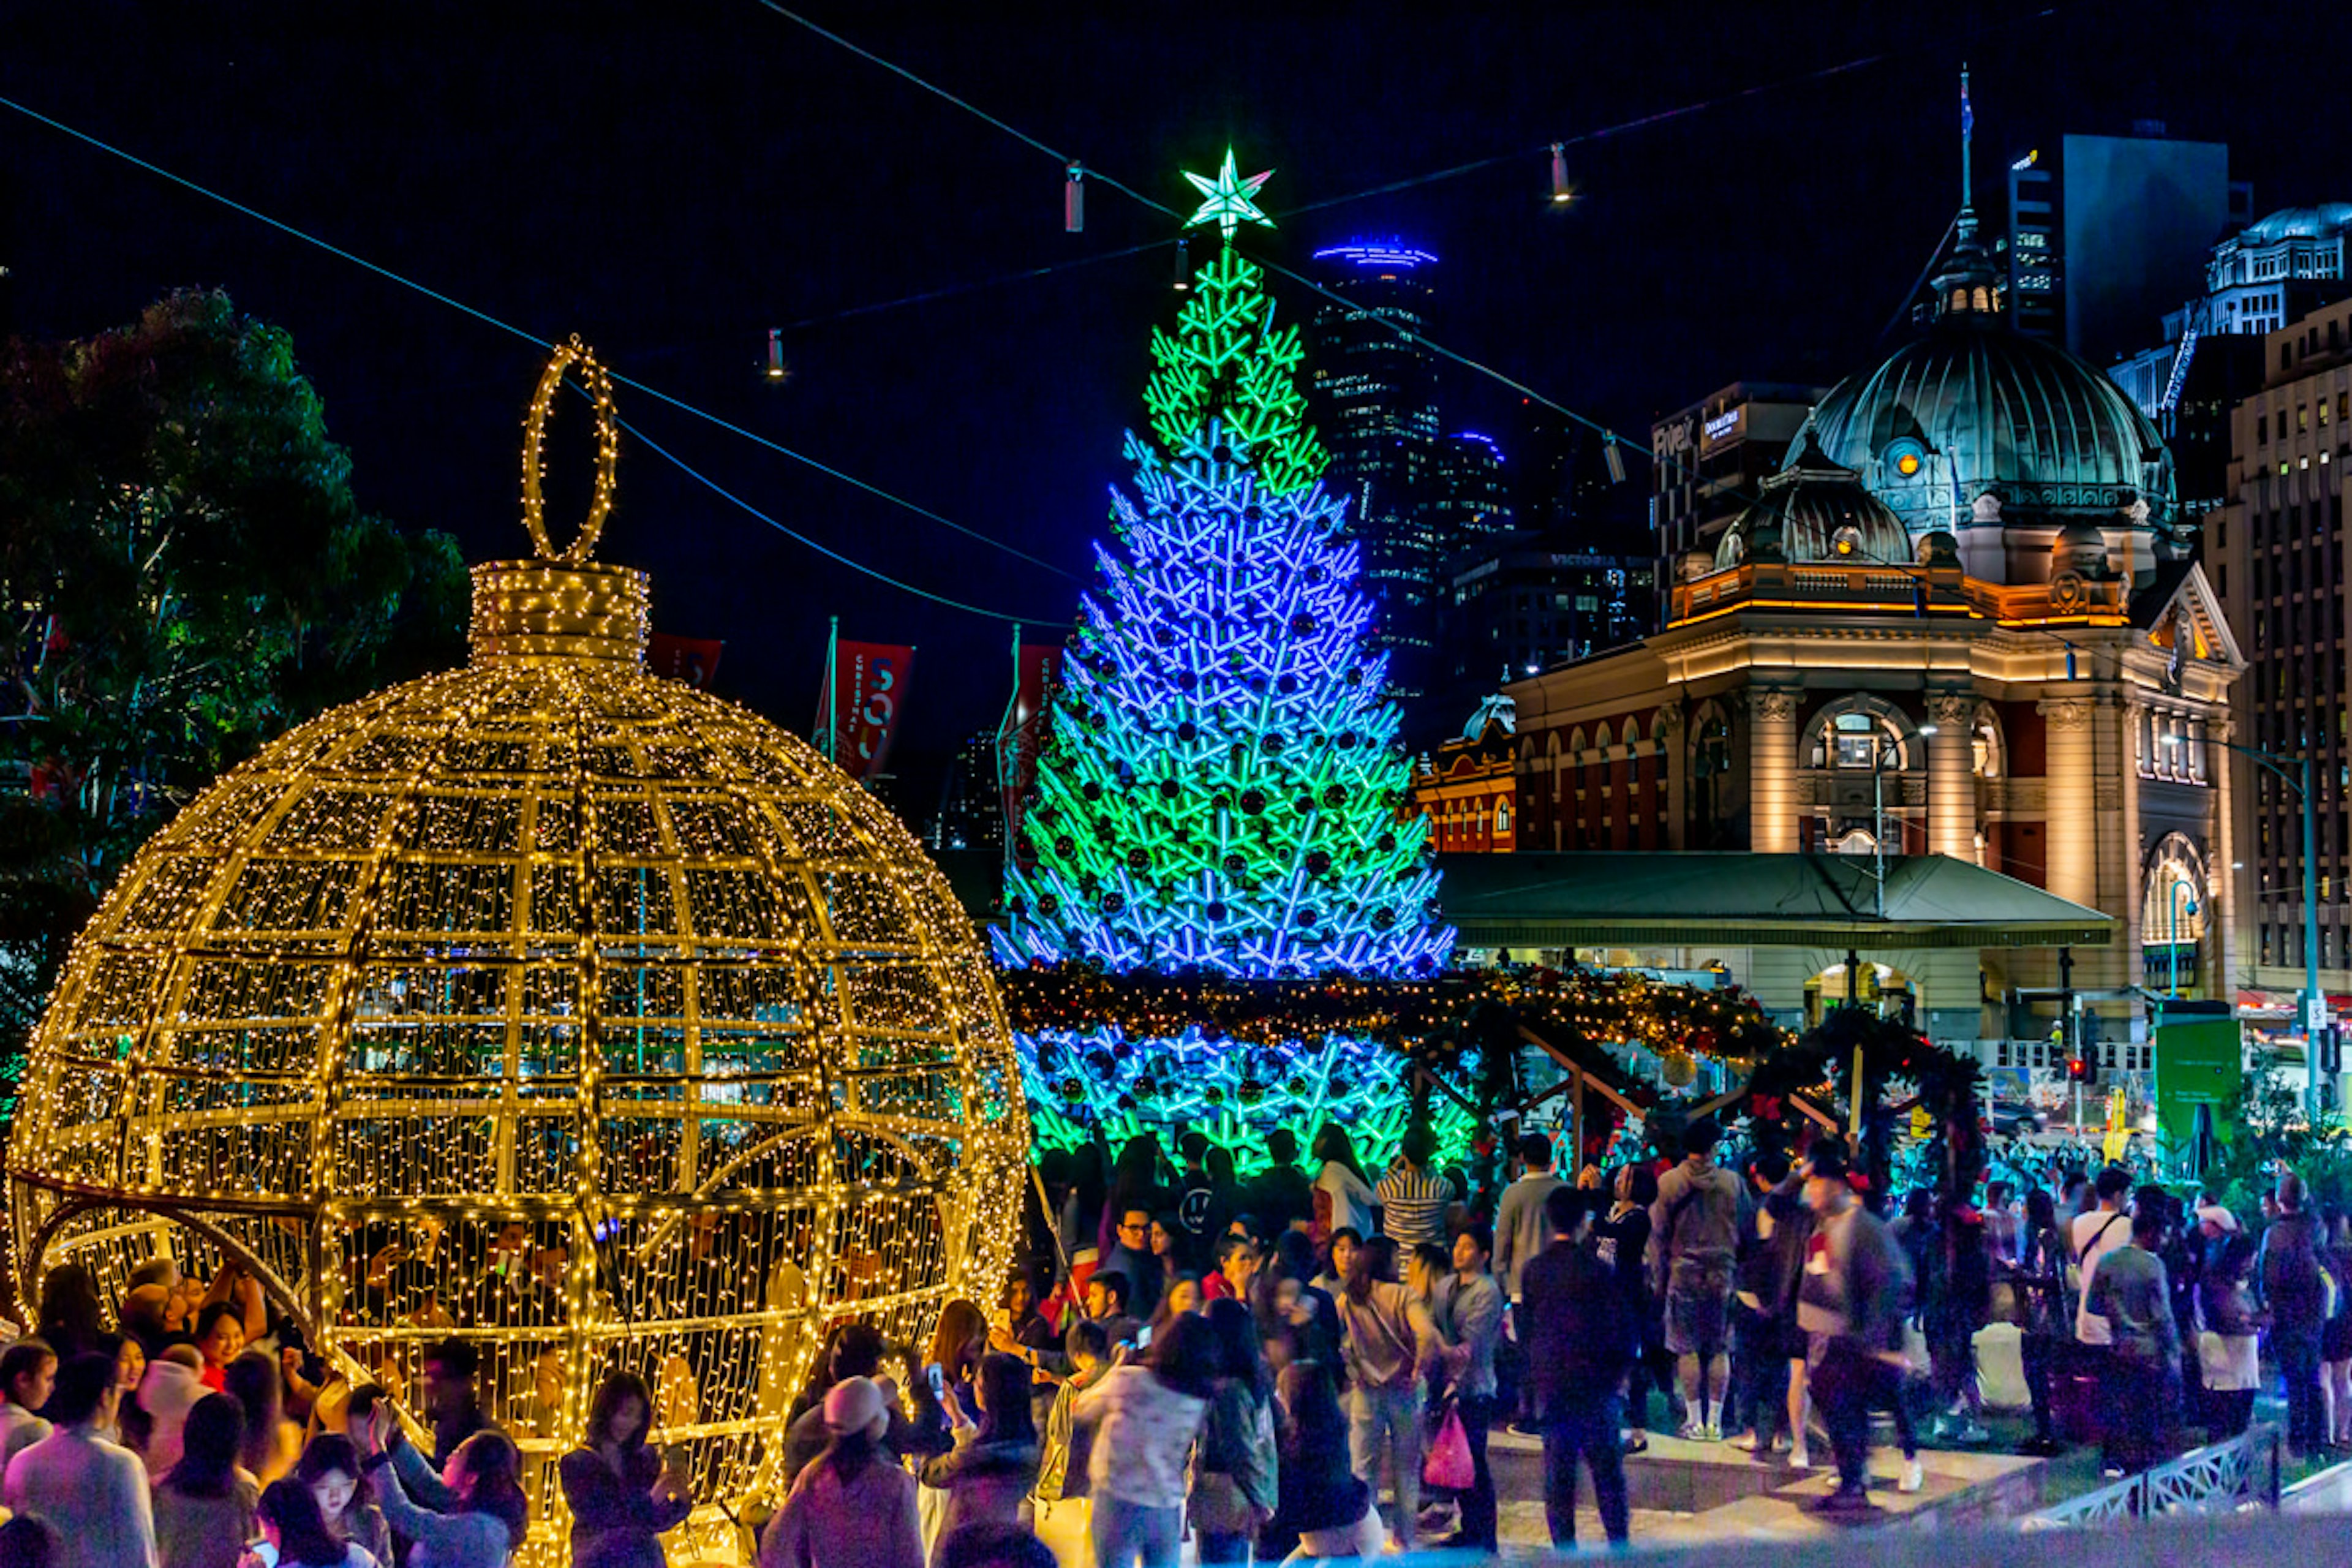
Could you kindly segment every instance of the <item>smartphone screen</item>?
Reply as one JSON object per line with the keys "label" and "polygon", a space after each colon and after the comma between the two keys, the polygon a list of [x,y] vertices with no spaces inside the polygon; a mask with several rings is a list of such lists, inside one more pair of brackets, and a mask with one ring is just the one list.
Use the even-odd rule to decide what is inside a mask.
{"label": "smartphone screen", "polygon": [[926,1370],[929,1384],[935,1398],[944,1397],[945,1383],[942,1368],[937,1363],[930,1363]]}
{"label": "smartphone screen", "polygon": [[1136,1348],[1139,1350],[1147,1348],[1150,1343],[1152,1332],[1151,1327],[1147,1324],[1138,1330],[1135,1339]]}

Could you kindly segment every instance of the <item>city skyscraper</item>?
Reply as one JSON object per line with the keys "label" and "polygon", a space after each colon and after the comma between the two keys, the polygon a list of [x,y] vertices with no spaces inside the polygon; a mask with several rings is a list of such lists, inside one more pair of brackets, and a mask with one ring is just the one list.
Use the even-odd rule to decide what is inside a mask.
{"label": "city skyscraper", "polygon": [[1490,437],[1465,430],[1442,437],[1436,449],[1435,476],[1430,503],[1441,568],[1457,554],[1512,531],[1515,524],[1515,512],[1504,452]]}
{"label": "city skyscraper", "polygon": [[1434,355],[1421,342],[1437,258],[1402,241],[1364,239],[1325,248],[1315,256],[1321,280],[1348,303],[1325,302],[1308,327],[1308,395],[1314,420],[1332,459],[1323,483],[1348,502],[1350,527],[1361,548],[1363,582],[1375,613],[1370,648],[1389,655],[1389,689],[1399,698],[1418,698],[1428,689],[1435,634],[1436,586],[1441,552],[1436,480],[1440,435]]}
{"label": "city skyscraper", "polygon": [[2163,317],[2160,342],[2113,365],[2108,373],[2162,432],[2173,452],[2183,510],[2194,516],[2221,507],[2231,495],[2229,469],[2234,452],[2231,426],[2239,404],[2263,388],[2272,373],[2264,336],[2352,292],[2347,267],[2347,237],[2352,237],[2352,203],[2278,210],[2212,247],[2202,290]]}
{"label": "city skyscraper", "polygon": [[1753,501],[1765,479],[1780,469],[1799,429],[1826,388],[1743,381],[1720,389],[1687,407],[1656,421],[1652,427],[1651,526],[1656,557],[1656,580],[1662,590],[1675,583],[1682,558],[1694,549],[1713,552],[1727,525]]}
{"label": "city skyscraper", "polygon": [[2302,802],[2273,773],[2250,763],[2234,764],[2242,784],[2231,857],[2246,964],[2241,983],[2284,994],[2305,984],[2305,889],[2315,889],[2320,986],[2332,994],[2352,986],[2352,816],[2345,809],[2343,783],[2352,760],[2345,717],[2352,682],[2344,629],[2352,608],[2345,526],[2352,463],[2352,301],[2339,300],[2260,338],[2268,376],[2235,407],[2231,502],[2208,519],[2207,555],[2247,668],[2233,694],[2233,728],[2242,743],[2284,761],[2290,774],[2305,757],[2317,795],[2312,861],[2305,859]]}
{"label": "city skyscraper", "polygon": [[935,852],[949,850],[984,850],[1001,853],[1004,846],[1004,825],[997,776],[997,737],[993,731],[982,731],[966,738],[950,760],[943,779],[940,806],[930,825],[927,846]]}
{"label": "city skyscraper", "polygon": [[2212,245],[2251,217],[2251,186],[2231,182],[2226,144],[2171,139],[2162,121],[2141,121],[2130,137],[2068,134],[2018,150],[2009,169],[2008,299],[2011,322],[2022,332],[2058,342],[2094,363],[2104,365],[2140,347],[2162,314],[2196,291]]}

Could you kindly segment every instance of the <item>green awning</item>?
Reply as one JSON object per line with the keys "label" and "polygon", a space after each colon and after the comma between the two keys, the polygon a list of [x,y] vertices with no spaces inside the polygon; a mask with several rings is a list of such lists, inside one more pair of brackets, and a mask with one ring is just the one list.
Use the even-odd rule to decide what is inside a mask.
{"label": "green awning", "polygon": [[1882,903],[1870,857],[1732,852],[1627,852],[1440,855],[1439,904],[1465,946],[1481,948],[1801,946],[1885,950],[2102,946],[2113,942],[2119,920],[1972,864],[1937,856],[1887,857]]}

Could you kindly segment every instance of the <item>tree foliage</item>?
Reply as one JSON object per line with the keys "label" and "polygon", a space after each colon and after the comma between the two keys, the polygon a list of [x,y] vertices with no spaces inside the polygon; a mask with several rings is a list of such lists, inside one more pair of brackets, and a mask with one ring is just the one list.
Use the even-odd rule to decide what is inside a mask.
{"label": "tree foliage", "polygon": [[0,1048],[12,1055],[37,1016],[70,939],[131,853],[181,805],[230,766],[297,722],[360,692],[454,658],[461,646],[467,580],[455,542],[441,533],[404,531],[358,506],[346,452],[329,438],[320,396],[299,372],[286,331],[239,315],[221,292],[181,291],[156,302],[133,323],[84,340],[9,343],[0,366],[0,576],[10,640],[0,739]]}

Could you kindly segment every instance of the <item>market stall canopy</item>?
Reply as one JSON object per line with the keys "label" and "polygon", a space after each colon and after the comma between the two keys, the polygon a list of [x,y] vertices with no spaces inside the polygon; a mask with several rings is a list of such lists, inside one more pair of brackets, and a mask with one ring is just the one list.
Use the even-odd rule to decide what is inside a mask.
{"label": "market stall canopy", "polygon": [[1439,903],[1464,946],[1475,948],[1831,946],[1876,950],[2102,946],[2113,942],[2119,920],[1972,864],[1940,856],[1887,857],[1882,913],[1872,858],[1841,855],[1724,852],[1466,854],[1440,857]]}

